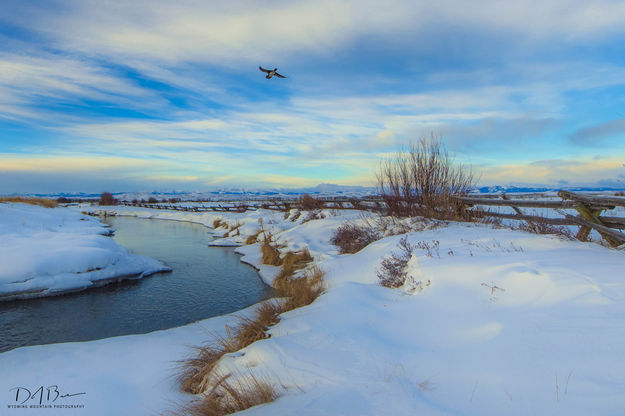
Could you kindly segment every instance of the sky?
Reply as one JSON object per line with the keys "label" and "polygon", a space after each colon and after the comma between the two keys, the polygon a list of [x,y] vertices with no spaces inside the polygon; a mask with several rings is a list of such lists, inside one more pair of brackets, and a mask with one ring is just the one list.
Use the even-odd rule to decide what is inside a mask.
{"label": "sky", "polygon": [[[3,0],[0,9],[0,193],[31,193],[172,190],[191,191],[233,187],[259,188],[313,186],[322,183],[373,186],[379,162],[421,137],[438,136],[458,162],[472,167],[482,185],[625,186],[625,2],[608,0],[573,0],[379,1],[277,0],[259,1],[63,0],[41,1]],[[266,79],[257,66],[279,69],[286,79]]]}

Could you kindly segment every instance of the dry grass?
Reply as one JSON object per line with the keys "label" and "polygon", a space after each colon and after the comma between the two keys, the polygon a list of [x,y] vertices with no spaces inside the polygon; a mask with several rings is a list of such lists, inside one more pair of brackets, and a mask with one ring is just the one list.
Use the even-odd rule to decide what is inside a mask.
{"label": "dry grass", "polygon": [[280,280],[276,279],[274,283],[277,296],[288,298],[282,306],[282,311],[284,312],[308,305],[316,299],[325,291],[325,287],[323,279],[324,274],[322,270],[314,265],[303,277],[297,278],[288,278]]}
{"label": "dry grass", "polygon": [[222,235],[222,239],[223,238],[229,237],[235,230],[237,234],[232,234],[237,236],[241,234],[240,233],[239,229],[243,224],[239,222],[236,223],[231,225],[229,225],[226,223],[222,223],[222,225],[228,227],[228,231],[227,231]]}
{"label": "dry grass", "polygon": [[325,288],[323,278],[324,274],[322,270],[315,266],[308,270],[303,277],[297,278],[287,277],[275,280],[276,296],[287,299],[280,303],[272,301],[261,304],[256,310],[254,318],[239,318],[238,325],[234,328],[226,327],[226,336],[215,336],[213,342],[201,347],[196,347],[197,355],[191,358],[181,361],[181,373],[178,379],[182,390],[194,394],[198,394],[207,390],[214,382],[214,370],[217,363],[224,355],[244,348],[259,340],[269,338],[267,332],[270,327],[278,323],[280,313],[292,310],[310,304],[324,292]]}
{"label": "dry grass", "polygon": [[6,202],[6,203],[10,202],[17,203],[24,203],[33,205],[37,205],[48,208],[53,208],[58,206],[57,201],[49,199],[44,198],[26,197],[0,197],[0,203]]}
{"label": "dry grass", "polygon": [[292,277],[295,271],[299,270],[303,268],[309,263],[313,261],[312,257],[307,249],[305,249],[297,253],[291,251],[287,252],[282,260],[282,263],[280,272],[276,278],[276,280],[280,280]]}
{"label": "dry grass", "polygon": [[235,331],[235,339],[239,350],[259,340],[268,338],[269,336],[266,332],[269,328],[279,322],[279,315],[281,312],[281,305],[275,302],[265,302],[256,311],[256,315],[254,319],[244,318],[239,318],[240,322]]}
{"label": "dry grass", "polygon": [[219,219],[217,219],[213,221],[213,228],[215,229],[219,228],[223,226],[226,226],[226,223],[223,221]]}
{"label": "dry grass", "polygon": [[182,390],[190,393],[197,394],[211,390],[204,394],[204,398],[183,409],[184,414],[198,415],[217,415],[228,414],[274,400],[277,396],[277,392],[267,384],[252,378],[249,384],[241,386],[227,383],[227,377],[220,377],[215,374],[215,368],[219,360],[226,354],[240,350],[259,340],[269,338],[268,329],[279,322],[281,313],[310,304],[325,291],[323,279],[324,273],[316,266],[311,268],[300,278],[292,278],[295,272],[310,263],[313,259],[307,249],[297,253],[289,252],[281,260],[278,251],[271,243],[271,236],[266,235],[262,247],[266,247],[267,257],[263,250],[263,261],[270,261],[277,265],[282,265],[281,274],[273,281],[277,296],[285,300],[265,302],[258,306],[252,319],[241,317],[234,328],[226,327],[226,336],[215,336],[212,343],[195,349],[199,352],[194,357],[181,361],[181,373],[178,379]]}
{"label": "dry grass", "polygon": [[245,244],[248,245],[257,243],[258,237],[262,231],[260,230],[254,234],[250,235],[246,238]]}
{"label": "dry grass", "polygon": [[193,402],[189,405],[183,408],[179,414],[194,416],[220,416],[232,414],[258,405],[271,402],[275,400],[280,396],[280,392],[267,382],[259,379],[253,375],[249,375],[232,382],[227,381],[232,376],[229,374],[220,377],[211,390],[203,395],[202,399]]}
{"label": "dry grass", "polygon": [[214,341],[210,344],[200,347],[196,347],[197,355],[193,357],[181,361],[181,372],[178,378],[182,390],[192,394],[198,394],[206,390],[210,385],[212,371],[219,360],[227,353],[238,351],[236,341],[228,327],[226,327],[227,333],[225,337],[215,336]]}
{"label": "dry grass", "polygon": [[181,361],[182,371],[178,378],[182,390],[189,393],[196,394],[203,392],[210,386],[213,370],[218,361],[226,354],[235,352],[259,340],[268,338],[267,329],[279,322],[279,318],[282,308],[278,303],[269,301],[258,306],[254,319],[240,317],[238,325],[232,329],[227,326],[225,336],[215,336],[213,342],[201,347],[196,347],[197,355],[191,358]]}
{"label": "dry grass", "polygon": [[271,234],[265,234],[263,243],[261,246],[262,259],[262,263],[267,265],[280,266],[282,263],[279,250],[271,243]]}

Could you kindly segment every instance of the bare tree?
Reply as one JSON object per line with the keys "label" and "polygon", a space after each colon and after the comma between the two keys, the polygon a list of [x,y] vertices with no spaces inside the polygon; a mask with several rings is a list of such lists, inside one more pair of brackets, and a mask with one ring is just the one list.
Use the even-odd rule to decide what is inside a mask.
{"label": "bare tree", "polygon": [[390,215],[399,216],[407,216],[422,215],[443,218],[461,217],[462,213],[459,205],[454,202],[452,196],[467,194],[475,184],[475,178],[470,169],[460,164],[456,164],[440,140],[434,137],[427,138],[423,137],[412,143],[407,150],[400,151],[396,155],[381,162],[377,175],[378,190],[385,201]]}
{"label": "bare tree", "polygon": [[112,194],[108,192],[103,192],[101,195],[99,202],[99,205],[117,205],[118,201],[114,198]]}

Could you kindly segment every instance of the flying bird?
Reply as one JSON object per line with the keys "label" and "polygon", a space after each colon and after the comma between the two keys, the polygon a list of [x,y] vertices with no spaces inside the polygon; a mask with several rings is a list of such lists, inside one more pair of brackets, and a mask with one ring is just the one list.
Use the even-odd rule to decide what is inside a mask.
{"label": "flying bird", "polygon": [[259,66],[260,71],[267,73],[266,78],[268,79],[273,78],[271,77],[275,75],[277,77],[282,78],[286,78],[286,77],[276,72],[278,68],[274,68],[273,70],[270,70],[262,68],[262,66]]}

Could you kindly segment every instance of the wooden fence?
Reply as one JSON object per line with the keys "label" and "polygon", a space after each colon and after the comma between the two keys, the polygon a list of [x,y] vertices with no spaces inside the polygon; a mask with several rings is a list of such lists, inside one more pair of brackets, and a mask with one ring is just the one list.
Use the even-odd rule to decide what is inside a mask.
{"label": "wooden fence", "polygon": [[[591,229],[595,230],[613,247],[625,244],[625,234],[616,230],[625,230],[625,218],[601,215],[606,211],[619,207],[625,207],[625,198],[584,195],[567,191],[559,191],[557,196],[561,199],[510,199],[506,194],[455,197],[472,217],[491,217],[523,221],[527,222],[530,228],[537,230],[541,224],[560,226],[580,226],[576,238],[582,241],[587,241]],[[236,201],[213,201],[197,206],[186,206],[169,203],[121,203],[124,205],[156,209],[195,212],[244,212],[250,210],[265,209],[285,212],[295,208],[304,209],[301,199],[273,198],[264,200]],[[316,197],[313,201],[316,209],[349,209],[383,211],[385,207],[383,199],[377,196],[358,197]],[[556,218],[534,215],[527,215],[521,208],[543,208],[556,210],[560,214],[560,218]],[[475,207],[502,207],[511,207],[515,214],[494,212]],[[572,215],[562,210],[575,210],[578,215]],[[544,198],[544,195],[537,195],[538,198]]]}
{"label": "wooden fence", "polygon": [[[491,217],[526,221],[531,228],[537,228],[541,224],[564,226],[580,226],[576,238],[582,241],[586,241],[592,228],[596,230],[604,240],[614,247],[625,244],[625,234],[617,230],[625,230],[625,217],[603,216],[604,211],[611,210],[618,206],[625,207],[625,198],[583,195],[567,191],[559,191],[558,195],[562,200],[545,200],[511,199],[503,193],[497,199],[491,196],[485,197],[457,197],[456,199],[466,207],[485,206],[500,206],[511,207],[515,212],[514,214],[491,212],[473,208],[466,211],[474,217]],[[520,208],[547,208],[556,210],[562,216],[559,218],[552,218],[534,215],[526,215]],[[571,215],[563,211],[564,209],[577,211],[578,215]]]}
{"label": "wooden fence", "polygon": [[[147,208],[163,210],[170,210],[190,212],[243,212],[251,210],[264,209],[286,212],[292,209],[306,209],[300,200],[296,199],[274,198],[276,199],[244,201],[213,201],[197,206],[189,206],[177,205],[173,203],[152,203],[142,202],[134,203],[122,202],[121,205]],[[373,196],[371,197],[316,197],[313,201],[313,208],[318,209],[379,210],[384,207],[382,198]]]}

